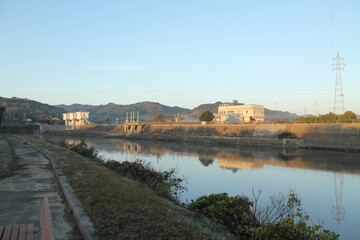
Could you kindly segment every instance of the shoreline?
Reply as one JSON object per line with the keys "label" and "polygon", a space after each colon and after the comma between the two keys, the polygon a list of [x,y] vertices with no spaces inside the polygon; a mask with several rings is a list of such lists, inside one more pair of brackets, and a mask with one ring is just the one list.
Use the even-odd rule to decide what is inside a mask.
{"label": "shoreline", "polygon": [[360,151],[360,123],[320,124],[280,124],[276,123],[256,124],[192,124],[164,123],[160,124],[150,123],[142,123],[142,129],[136,133],[127,134],[124,125],[89,125],[73,130],[60,130],[56,125],[53,130],[50,125],[45,127],[46,131],[32,131],[39,134],[74,137],[92,137],[113,138],[136,139],[156,141],[163,141],[219,144],[237,146],[259,146],[289,148],[296,148],[343,151]]}

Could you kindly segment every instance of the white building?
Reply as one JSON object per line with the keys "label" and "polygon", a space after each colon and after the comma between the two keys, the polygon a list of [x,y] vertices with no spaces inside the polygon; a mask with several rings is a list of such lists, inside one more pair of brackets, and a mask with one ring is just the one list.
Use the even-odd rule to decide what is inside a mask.
{"label": "white building", "polygon": [[90,123],[88,119],[89,119],[89,112],[71,112],[69,113],[64,113],[63,115],[63,119],[65,122],[66,127],[70,127],[73,128],[83,126]]}
{"label": "white building", "polygon": [[264,107],[263,105],[259,105],[249,104],[248,105],[240,104],[236,101],[233,101],[233,103],[227,103],[221,104],[218,108],[218,114],[216,115],[217,121],[222,123],[229,122],[253,122],[251,121],[258,122],[263,122],[264,120]]}

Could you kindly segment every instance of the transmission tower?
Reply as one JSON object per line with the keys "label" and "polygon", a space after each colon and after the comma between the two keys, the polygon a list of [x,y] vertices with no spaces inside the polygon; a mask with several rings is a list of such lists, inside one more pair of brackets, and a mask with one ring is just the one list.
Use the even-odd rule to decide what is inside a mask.
{"label": "transmission tower", "polygon": [[336,72],[336,79],[335,86],[334,99],[333,112],[336,113],[343,114],[345,110],[344,103],[344,97],[342,84],[341,71],[345,69],[342,67],[346,64],[342,63],[342,62],[344,59],[340,57],[340,56],[338,52],[336,58],[335,58],[332,60],[336,62],[333,65],[332,63],[333,68]]}

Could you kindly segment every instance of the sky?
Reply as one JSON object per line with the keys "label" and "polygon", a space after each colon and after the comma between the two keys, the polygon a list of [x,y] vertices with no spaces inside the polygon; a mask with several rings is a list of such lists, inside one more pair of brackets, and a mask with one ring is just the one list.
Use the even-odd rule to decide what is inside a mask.
{"label": "sky", "polygon": [[344,69],[341,73],[344,95],[345,109],[360,114],[360,0],[308,0],[296,1],[282,0],[224,1],[202,0],[140,0],[132,1],[110,0],[105,1],[35,0],[0,0],[0,96],[26,98],[53,105],[74,103],[100,105],[109,103],[130,104],[145,101],[158,102],[165,105],[192,108],[204,103],[227,102],[234,100],[247,104],[260,104],[270,109],[293,112],[299,114],[325,114],[333,110],[336,73],[331,67],[338,52],[344,59]]}

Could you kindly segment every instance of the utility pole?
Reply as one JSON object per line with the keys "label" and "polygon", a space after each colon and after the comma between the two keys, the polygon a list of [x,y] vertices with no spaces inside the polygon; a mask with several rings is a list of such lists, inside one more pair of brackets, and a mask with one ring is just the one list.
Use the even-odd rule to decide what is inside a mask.
{"label": "utility pole", "polygon": [[335,58],[332,60],[336,62],[333,65],[332,63],[333,68],[336,72],[336,79],[335,86],[334,99],[333,112],[343,114],[345,110],[344,103],[344,97],[342,84],[341,71],[345,69],[342,67],[346,64],[342,63],[342,62],[344,59],[340,57],[339,53],[338,52],[336,58]]}
{"label": "utility pole", "polygon": [[318,116],[319,115],[318,112],[318,108],[319,102],[317,100],[314,102],[315,108],[315,115]]}

